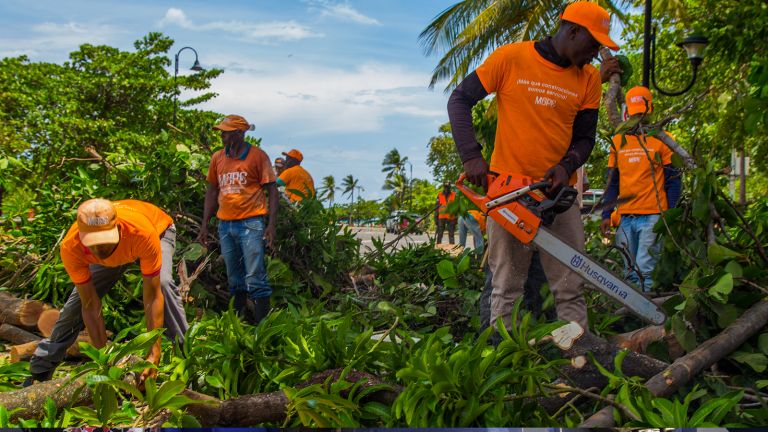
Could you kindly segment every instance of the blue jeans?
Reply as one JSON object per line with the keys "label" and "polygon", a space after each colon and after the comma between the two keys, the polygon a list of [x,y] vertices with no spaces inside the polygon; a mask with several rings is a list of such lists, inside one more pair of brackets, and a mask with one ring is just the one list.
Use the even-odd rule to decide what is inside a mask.
{"label": "blue jeans", "polygon": [[467,231],[471,232],[473,237],[474,248],[479,256],[484,254],[484,244],[483,235],[479,223],[471,215],[467,214],[466,216],[460,216],[458,220],[459,234],[459,243],[462,247],[466,247]]}
{"label": "blue jeans", "polygon": [[225,262],[230,293],[233,297],[235,294],[245,292],[251,300],[272,296],[272,290],[268,284],[266,267],[264,257],[264,244],[265,216],[258,216],[245,219],[228,221],[220,220],[218,226],[222,256]]}
{"label": "blue jeans", "polygon": [[616,246],[628,252],[635,269],[625,265],[626,279],[640,287],[645,292],[650,292],[653,284],[652,273],[657,261],[661,245],[656,240],[656,236],[653,232],[653,227],[659,219],[660,214],[649,214],[645,215],[622,215],[620,224],[616,234]]}

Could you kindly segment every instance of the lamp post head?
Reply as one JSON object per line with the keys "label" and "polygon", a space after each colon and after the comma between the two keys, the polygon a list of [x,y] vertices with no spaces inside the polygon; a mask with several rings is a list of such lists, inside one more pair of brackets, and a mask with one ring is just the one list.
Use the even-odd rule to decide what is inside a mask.
{"label": "lamp post head", "polygon": [[706,37],[699,35],[692,35],[687,37],[682,41],[677,44],[677,45],[685,50],[691,63],[695,67],[700,65],[703,61],[704,56],[703,52],[709,41]]}
{"label": "lamp post head", "polygon": [[191,69],[192,70],[196,72],[204,71],[205,70],[200,64],[198,60],[196,59]]}

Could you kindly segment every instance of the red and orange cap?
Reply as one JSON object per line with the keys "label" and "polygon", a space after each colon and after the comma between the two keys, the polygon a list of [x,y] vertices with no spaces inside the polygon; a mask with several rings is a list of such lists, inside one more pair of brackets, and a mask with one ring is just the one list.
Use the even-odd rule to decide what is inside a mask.
{"label": "red and orange cap", "polygon": [[288,152],[283,152],[281,153],[287,156],[298,160],[299,162],[303,161],[303,155],[300,151],[296,149],[293,149]]}
{"label": "red and orange cap", "polygon": [[249,130],[251,126],[242,116],[236,115],[228,115],[218,124],[212,128],[217,129],[224,131],[230,131],[239,130],[244,131]]}
{"label": "red and orange cap", "polygon": [[561,16],[561,19],[567,21],[577,24],[587,29],[594,38],[602,45],[614,50],[619,50],[618,45],[609,37],[610,29],[610,16],[607,11],[596,3],[585,1],[578,1],[568,5]]}
{"label": "red and orange cap", "polygon": [[626,94],[625,99],[627,110],[627,115],[631,116],[637,114],[642,114],[644,113],[649,114],[653,111],[652,96],[650,91],[648,88],[641,86],[632,87]]}
{"label": "red and orange cap", "polygon": [[119,241],[119,232],[116,224],[117,219],[116,211],[113,205],[109,200],[97,198],[89,200],[80,205],[77,212],[77,223],[80,239],[83,245],[87,247],[103,244],[117,244]]}

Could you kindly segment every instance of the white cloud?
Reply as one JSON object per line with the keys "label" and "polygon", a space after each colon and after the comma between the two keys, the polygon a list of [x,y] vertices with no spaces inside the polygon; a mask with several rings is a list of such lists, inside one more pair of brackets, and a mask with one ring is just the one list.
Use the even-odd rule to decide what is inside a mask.
{"label": "white cloud", "polygon": [[191,21],[187,17],[183,10],[176,8],[169,8],[167,11],[165,16],[160,20],[159,25],[162,27],[170,25],[175,25],[179,26],[183,28],[191,28],[193,25]]}
{"label": "white cloud", "polygon": [[293,66],[257,64],[245,68],[241,63],[236,71],[225,68],[226,72],[214,81],[212,89],[220,95],[206,104],[204,108],[226,113],[241,113],[257,126],[257,131],[261,127],[292,130],[295,136],[308,136],[326,133],[355,133],[381,130],[385,118],[394,115],[404,115],[423,118],[427,121],[445,117],[444,96],[427,90],[428,74],[410,71],[400,66],[369,63],[352,70],[347,70],[309,66]]}
{"label": "white cloud", "polygon": [[382,25],[379,21],[373,18],[367,16],[354,9],[353,7],[346,3],[333,3],[329,1],[321,0],[310,2],[310,4],[320,9],[320,13],[322,17],[329,17],[343,21],[349,21],[365,25]]}
{"label": "white cloud", "polygon": [[66,57],[70,51],[77,50],[80,45],[88,43],[94,45],[108,44],[113,41],[115,35],[123,32],[109,25],[71,22],[63,23],[45,22],[31,26],[31,33],[25,37],[17,39],[5,38],[0,40],[0,46],[9,48],[0,51],[0,57],[10,56],[27,55],[34,59],[42,57],[49,61],[53,57]]}
{"label": "white cloud", "polygon": [[189,19],[183,10],[176,8],[169,8],[164,17],[157,23],[161,27],[175,25],[189,30],[206,31],[214,30],[230,33],[251,41],[288,40],[297,40],[315,37],[322,37],[322,34],[312,32],[310,29],[294,21],[251,22],[241,21],[214,21],[203,23],[195,23]]}

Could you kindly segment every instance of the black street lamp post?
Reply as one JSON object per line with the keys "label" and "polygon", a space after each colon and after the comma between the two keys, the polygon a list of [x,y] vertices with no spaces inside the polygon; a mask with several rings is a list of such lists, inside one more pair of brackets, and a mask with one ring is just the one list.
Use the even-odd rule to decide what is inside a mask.
{"label": "black street lamp post", "polygon": [[179,91],[176,82],[177,80],[179,55],[183,50],[188,49],[192,51],[195,55],[195,61],[193,65],[190,69],[196,72],[205,70],[201,66],[198,59],[198,55],[195,49],[191,47],[187,46],[182,48],[175,54],[174,63],[174,91],[175,89],[174,98],[173,125],[176,126],[177,116],[177,100]]}
{"label": "black street lamp post", "polygon": [[409,211],[412,211],[412,207],[413,185],[413,175],[412,171],[413,167],[411,162],[406,160],[405,163],[409,164],[410,172],[409,179],[407,184],[408,186],[408,190],[409,194],[408,199],[408,207]]}
{"label": "black street lamp post", "polygon": [[696,80],[698,68],[703,63],[703,51],[708,43],[708,38],[698,35],[692,35],[677,44],[677,45],[685,50],[693,69],[692,78],[686,87],[679,91],[667,90],[660,88],[656,81],[655,74],[656,60],[655,29],[652,24],[652,0],[645,0],[643,59],[643,70],[642,85],[650,90],[650,83],[660,93],[667,96],[678,96],[684,94],[692,87]]}

